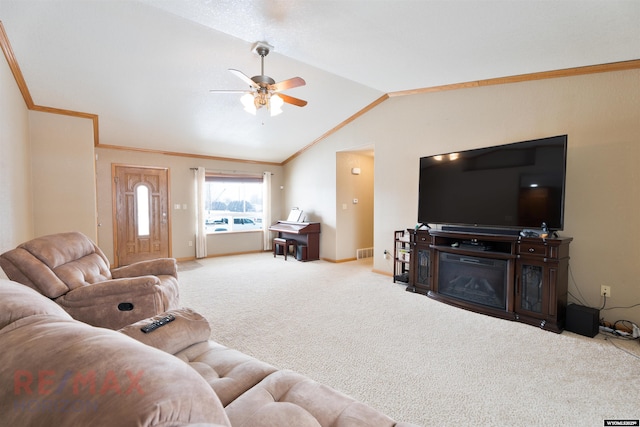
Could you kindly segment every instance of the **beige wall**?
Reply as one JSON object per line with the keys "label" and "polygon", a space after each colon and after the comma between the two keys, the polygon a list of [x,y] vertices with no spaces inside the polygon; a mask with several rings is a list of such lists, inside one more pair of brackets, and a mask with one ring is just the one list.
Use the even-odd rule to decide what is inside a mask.
{"label": "beige wall", "polygon": [[34,217],[34,235],[38,236],[69,231],[80,231],[95,241],[97,237],[96,216],[96,187],[94,162],[93,129],[93,122],[88,119],[55,114],[32,111],[29,114],[30,134],[32,153],[32,186]]}
{"label": "beige wall", "polygon": [[[272,208],[274,220],[282,217],[282,196],[283,172],[282,167],[278,166],[195,158],[103,148],[96,148],[97,157],[98,217],[99,228],[98,235],[98,243],[113,264],[114,260],[114,247],[112,215],[113,207],[111,177],[112,164],[163,167],[169,168],[170,178],[170,191],[172,256],[179,259],[191,259],[195,257],[195,247],[194,174],[190,168],[202,166],[211,171],[230,171],[256,173],[267,171],[272,172]],[[263,236],[261,231],[209,235],[207,239],[207,255],[214,256],[223,254],[252,252],[262,250]],[[180,205],[180,209],[175,209],[175,205]],[[182,209],[184,204],[188,209]],[[189,241],[194,243],[189,247]]]}
{"label": "beige wall", "polygon": [[[363,145],[375,145],[374,241],[375,253],[393,249],[393,231],[414,226],[417,219],[418,161],[421,156],[513,142],[568,133],[567,185],[564,234],[574,238],[571,248],[571,278],[569,288],[572,295],[582,295],[587,305],[601,306],[600,284],[612,285],[612,296],[606,306],[627,306],[639,302],[640,248],[636,243],[640,234],[638,215],[640,211],[640,176],[636,166],[640,158],[640,70],[625,71],[466,89],[394,98],[388,100],[286,164],[287,203],[299,205],[312,212],[322,212],[323,230],[321,241],[321,257],[336,259],[336,235],[342,235],[343,229],[336,225],[334,181],[336,174],[334,158],[336,152]],[[628,319],[640,323],[637,309],[615,309],[601,313],[608,320]],[[392,261],[375,256],[373,269],[391,273]],[[316,187],[314,197],[304,191]]]}
{"label": "beige wall", "polygon": [[320,246],[320,257],[333,260],[337,259],[336,250],[336,153],[337,149],[331,144],[319,144],[310,148],[299,161],[290,162],[284,166],[284,177],[283,206],[287,209],[298,207],[303,210],[307,221],[321,223]]}
{"label": "beige wall", "polygon": [[33,210],[31,188],[31,174],[29,132],[29,115],[24,101],[6,61],[0,59],[0,218],[1,222],[0,231],[0,253],[13,248],[18,244],[32,237],[33,233]]}

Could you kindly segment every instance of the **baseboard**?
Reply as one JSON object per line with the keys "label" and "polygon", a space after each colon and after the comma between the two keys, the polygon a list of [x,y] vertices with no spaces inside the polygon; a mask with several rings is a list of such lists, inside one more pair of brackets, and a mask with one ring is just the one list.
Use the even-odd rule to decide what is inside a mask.
{"label": "baseboard", "polygon": [[372,272],[378,274],[390,277],[393,277],[393,273],[391,272],[376,269],[372,269]]}
{"label": "baseboard", "polygon": [[331,262],[337,263],[341,263],[355,261],[358,259],[355,257],[352,258],[347,258],[338,260],[334,260]]}

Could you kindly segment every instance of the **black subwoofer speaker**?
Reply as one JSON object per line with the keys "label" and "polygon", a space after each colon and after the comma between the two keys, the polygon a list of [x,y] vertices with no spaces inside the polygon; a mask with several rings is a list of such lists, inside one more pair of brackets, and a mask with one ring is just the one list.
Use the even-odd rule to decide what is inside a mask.
{"label": "black subwoofer speaker", "polygon": [[600,310],[575,304],[567,305],[565,328],[567,330],[584,336],[593,337],[599,333],[599,311]]}

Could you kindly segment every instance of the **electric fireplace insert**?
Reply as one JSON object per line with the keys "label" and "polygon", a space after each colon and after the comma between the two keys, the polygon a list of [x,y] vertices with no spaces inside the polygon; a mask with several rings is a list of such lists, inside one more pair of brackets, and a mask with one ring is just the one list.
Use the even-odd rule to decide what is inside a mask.
{"label": "electric fireplace insert", "polygon": [[441,253],[439,259],[438,292],[452,298],[497,309],[506,310],[507,281],[508,262],[504,260],[446,253]]}

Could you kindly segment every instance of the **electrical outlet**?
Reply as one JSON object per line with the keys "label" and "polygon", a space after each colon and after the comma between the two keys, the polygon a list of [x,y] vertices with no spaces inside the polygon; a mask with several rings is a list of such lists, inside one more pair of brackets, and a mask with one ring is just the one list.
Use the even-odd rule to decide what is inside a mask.
{"label": "electrical outlet", "polygon": [[602,285],[601,288],[601,296],[611,297],[611,288],[610,286]]}

